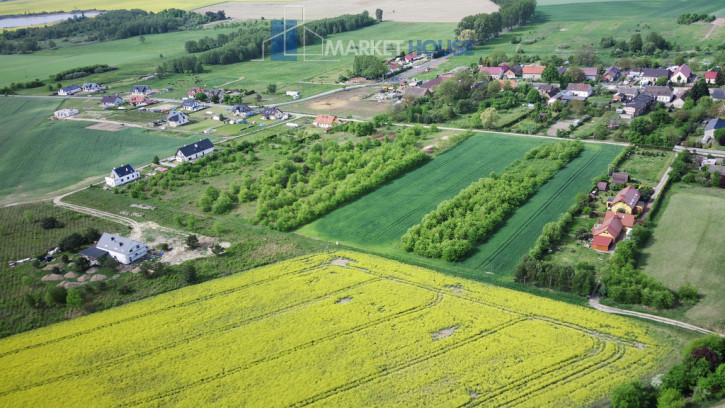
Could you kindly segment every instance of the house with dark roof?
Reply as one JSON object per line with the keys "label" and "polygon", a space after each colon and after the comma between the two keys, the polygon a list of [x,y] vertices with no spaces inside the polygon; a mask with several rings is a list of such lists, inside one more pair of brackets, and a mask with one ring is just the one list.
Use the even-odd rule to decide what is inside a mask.
{"label": "house with dark roof", "polygon": [[720,129],[725,128],[725,119],[715,118],[717,119],[711,119],[707,124],[704,131],[704,135],[702,141],[703,144],[707,143],[711,140],[714,139],[714,135],[716,131]]}
{"label": "house with dark roof", "polygon": [[224,95],[224,90],[222,89],[212,89],[207,92],[207,95],[210,99],[214,96],[216,96],[220,102],[223,99]]}
{"label": "house with dark roof", "polygon": [[75,84],[73,84],[62,88],[58,90],[57,94],[61,96],[68,96],[82,91],[82,89],[79,85]]}
{"label": "house with dark roof", "polygon": [[152,93],[151,89],[148,86],[144,85],[134,85],[132,88],[132,95],[147,95]]}
{"label": "house with dark roof", "polygon": [[587,98],[592,95],[593,89],[591,85],[582,83],[570,83],[567,87],[567,91],[568,91],[575,95],[583,98]]}
{"label": "house with dark roof", "polygon": [[714,88],[709,90],[710,91],[710,95],[713,100],[725,100],[725,89],[718,88]]}
{"label": "house with dark roof", "polygon": [[692,76],[692,72],[690,68],[685,64],[680,65],[674,72],[670,78],[671,81],[677,83],[689,83]]}
{"label": "house with dark roof", "polygon": [[140,173],[136,170],[135,170],[131,164],[127,164],[113,169],[108,177],[105,177],[105,181],[108,186],[113,187],[119,186],[133,181],[140,178]]}
{"label": "house with dark roof", "polygon": [[[144,244],[121,236],[108,233],[103,233],[101,237],[96,244],[95,248],[104,252],[120,263],[125,264],[129,264],[145,256],[148,252],[148,247]],[[98,254],[95,250],[94,253]]]}
{"label": "house with dark roof", "polygon": [[628,214],[636,214],[642,211],[644,207],[644,202],[641,201],[641,193],[631,185],[629,185],[617,193],[617,194],[613,199],[609,199],[607,203],[607,210],[615,212],[622,212]]}
{"label": "house with dark roof", "polygon": [[286,114],[277,107],[266,107],[262,109],[261,114],[262,118],[266,120],[283,120],[288,118],[290,115]]}
{"label": "house with dark roof", "polygon": [[639,95],[639,89],[634,87],[624,86],[626,87],[619,87],[618,91],[613,97],[613,101],[618,102],[627,102],[631,101]]}
{"label": "house with dark roof", "polygon": [[82,90],[85,91],[89,92],[93,92],[97,91],[102,90],[101,86],[99,84],[95,83],[84,83],[82,86]]}
{"label": "house with dark roof", "polygon": [[101,102],[102,107],[106,108],[108,107],[122,105],[123,101],[118,94],[115,94],[111,95],[107,95],[102,97]]}
{"label": "house with dark roof", "polygon": [[186,99],[182,101],[182,103],[181,108],[187,111],[189,111],[194,112],[198,110],[203,109],[203,107],[197,100],[193,99]]}
{"label": "house with dark roof", "polygon": [[232,108],[232,114],[236,116],[247,117],[253,116],[253,115],[257,114],[257,111],[244,104],[235,104]]}
{"label": "house with dark roof", "polygon": [[617,80],[621,75],[621,73],[617,67],[613,65],[609,66],[604,72],[601,77],[601,81],[604,82],[613,82]]}
{"label": "house with dark roof", "polygon": [[652,69],[646,68],[642,69],[640,77],[641,81],[644,82],[655,83],[659,78],[664,77],[670,79],[670,71],[666,69]]}
{"label": "house with dark roof", "polygon": [[547,99],[551,98],[559,92],[559,87],[555,85],[549,84],[534,84],[533,87],[535,89],[539,92],[539,94]]}
{"label": "house with dark roof", "polygon": [[182,126],[189,123],[190,119],[188,115],[180,111],[173,111],[168,115],[166,120],[171,127],[175,127]]}
{"label": "house with dark roof", "polygon": [[612,176],[612,183],[614,184],[625,185],[629,182],[629,177],[627,173],[620,172],[618,173],[613,173]]}
{"label": "house with dark roof", "polygon": [[648,94],[654,98],[658,102],[668,103],[672,101],[673,95],[673,89],[669,86],[663,86],[649,85],[644,88],[643,93]]}
{"label": "house with dark roof", "polygon": [[647,109],[654,103],[654,99],[651,95],[642,93],[626,104],[623,108],[623,114],[619,115],[623,118],[632,118],[640,115],[646,112]]}
{"label": "house with dark roof", "polygon": [[419,86],[420,88],[429,89],[432,91],[430,92],[435,92],[435,91],[440,84],[444,79],[447,79],[447,77],[440,76],[432,80],[425,82]]}
{"label": "house with dark roof", "polygon": [[207,138],[197,142],[184,146],[178,149],[175,155],[176,162],[185,162],[192,161],[210,154],[214,151],[214,146],[212,142]]}
{"label": "house with dark roof", "polygon": [[606,181],[602,181],[597,183],[597,190],[600,191],[607,191],[608,189],[608,184]]}

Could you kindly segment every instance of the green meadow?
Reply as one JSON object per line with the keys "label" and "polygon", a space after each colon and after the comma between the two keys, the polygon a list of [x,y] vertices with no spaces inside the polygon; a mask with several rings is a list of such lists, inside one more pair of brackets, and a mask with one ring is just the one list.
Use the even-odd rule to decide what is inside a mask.
{"label": "green meadow", "polygon": [[664,0],[610,1],[554,0],[539,0],[537,4],[534,20],[539,22],[552,21],[587,21],[610,20],[638,20],[654,18],[676,17],[685,13],[714,13],[723,8],[723,4],[717,1],[709,0]]}

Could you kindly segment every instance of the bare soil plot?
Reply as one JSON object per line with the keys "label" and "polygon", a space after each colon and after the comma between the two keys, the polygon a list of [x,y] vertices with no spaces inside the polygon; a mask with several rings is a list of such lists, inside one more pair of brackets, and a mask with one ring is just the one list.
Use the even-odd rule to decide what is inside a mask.
{"label": "bare soil plot", "polygon": [[122,125],[117,123],[107,122],[99,122],[84,128],[88,129],[106,131],[111,131],[113,132],[126,128],[126,127]]}
{"label": "bare soil plot", "polygon": [[377,92],[378,88],[374,87],[365,87],[337,93],[318,98],[299,104],[295,104],[288,106],[291,111],[316,114],[331,114],[344,117],[351,116],[368,119],[377,114],[384,113],[392,106],[393,101],[389,100],[382,102],[368,98]]}
{"label": "bare soil plot", "polygon": [[549,136],[556,136],[557,131],[560,129],[567,131],[569,130],[569,126],[573,123],[573,120],[563,120],[559,121],[554,124],[548,129],[546,134]]}
{"label": "bare soil plot", "polygon": [[287,6],[287,19],[300,19],[303,7],[305,20],[315,20],[325,18],[336,17],[343,14],[358,14],[367,9],[371,14],[378,8],[384,10],[383,18],[388,21],[411,22],[458,22],[467,15],[478,13],[490,13],[498,10],[498,6],[489,0],[478,1],[464,0],[456,2],[455,6],[448,7],[442,6],[440,2],[429,0],[420,0],[413,2],[402,2],[391,0],[380,0],[373,2],[366,0],[354,0],[336,3],[332,7],[330,2],[325,0],[303,0],[292,2],[264,1],[224,2],[200,8],[194,11],[202,13],[209,11],[225,10],[226,16],[238,19],[280,19],[285,17],[285,6]]}

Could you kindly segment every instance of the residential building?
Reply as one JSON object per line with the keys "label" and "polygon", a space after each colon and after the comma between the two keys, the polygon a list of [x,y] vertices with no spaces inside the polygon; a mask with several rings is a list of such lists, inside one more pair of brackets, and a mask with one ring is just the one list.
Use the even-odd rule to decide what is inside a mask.
{"label": "residential building", "polygon": [[194,112],[198,110],[203,109],[203,106],[195,99],[186,99],[182,101],[182,103],[181,108],[184,110]]}
{"label": "residential building", "polygon": [[505,70],[502,75],[502,78],[509,79],[515,79],[516,77],[516,73],[510,68],[509,68]]}
{"label": "residential building", "polygon": [[207,92],[204,88],[198,87],[192,87],[187,93],[188,97],[193,98],[195,98],[195,96],[197,93],[201,93],[206,94]]}
{"label": "residential building", "polygon": [[536,84],[532,86],[539,92],[539,94],[547,99],[549,99],[555,95],[559,92],[559,87],[555,85],[547,84]]}
{"label": "residential building", "polygon": [[132,95],[148,95],[152,93],[151,89],[148,86],[144,85],[134,85],[132,88]]}
{"label": "residential building", "polygon": [[189,123],[190,119],[188,115],[180,111],[173,111],[167,116],[167,120],[168,124],[172,127],[176,127],[185,125],[185,124]]}
{"label": "residential building", "polygon": [[617,67],[613,65],[610,66],[610,67],[605,70],[601,77],[601,81],[604,82],[613,82],[617,80],[621,75],[621,73]]}
{"label": "residential building", "polygon": [[718,101],[725,100],[725,89],[724,89],[719,88],[709,89],[711,98]]}
{"label": "residential building", "polygon": [[210,99],[216,96],[216,98],[220,101],[222,101],[224,96],[224,90],[222,89],[211,89],[206,93],[207,95]]}
{"label": "residential building", "polygon": [[54,117],[58,119],[64,119],[70,117],[79,113],[80,112],[76,109],[72,108],[65,108],[54,112]]}
{"label": "residential building", "polygon": [[495,79],[499,79],[503,77],[504,71],[502,67],[491,67],[481,66],[479,69],[479,73],[486,73]]}
{"label": "residential building", "polygon": [[178,149],[175,155],[176,162],[185,162],[192,161],[205,156],[213,152],[214,150],[214,146],[212,142],[207,138],[191,144],[182,147]]}
{"label": "residential building", "polygon": [[602,181],[597,183],[597,190],[600,191],[607,191],[608,189],[608,184],[606,181]]}
{"label": "residential building", "polygon": [[244,118],[252,116],[256,114],[257,112],[258,111],[254,110],[247,105],[243,104],[237,104],[233,106],[232,111],[233,115],[244,117]]}
{"label": "residential building", "polygon": [[75,84],[73,84],[62,88],[58,90],[57,94],[61,96],[68,96],[82,91],[82,89],[79,85]]}
{"label": "residential building", "polygon": [[583,98],[587,98],[592,95],[593,91],[592,86],[588,84],[578,83],[570,83],[567,88],[567,92],[568,91],[575,95]]}
{"label": "residential building", "polygon": [[632,118],[640,115],[646,112],[649,107],[654,102],[654,98],[648,94],[640,94],[631,101],[626,104],[623,108],[624,113],[620,116],[624,118]]}
{"label": "residential building", "polygon": [[690,68],[685,63],[676,69],[670,78],[671,81],[675,83],[689,83],[692,76],[692,72]]}
{"label": "residential building", "polygon": [[603,251],[608,251],[611,243],[615,242],[621,233],[633,228],[635,221],[634,215],[630,214],[619,213],[608,211],[603,219],[599,219],[592,229],[592,234],[594,237],[592,244],[592,249]]}
{"label": "residential building", "polygon": [[289,116],[276,107],[264,107],[261,113],[262,118],[266,120],[280,120],[287,119]]}
{"label": "residential building", "polygon": [[96,83],[84,83],[82,86],[82,90],[85,91],[93,92],[97,91],[102,90],[102,89],[100,85]]}
{"label": "residential building", "polygon": [[118,94],[114,94],[112,95],[107,95],[102,97],[101,102],[102,107],[107,108],[107,107],[116,106],[123,104],[123,101]]}
{"label": "residential building", "polygon": [[717,75],[718,72],[716,71],[707,71],[704,76],[706,83],[710,84],[714,84],[716,83]]}
{"label": "residential building", "polygon": [[145,96],[143,95],[132,95],[130,99],[129,98],[129,103],[134,106],[144,106],[152,104],[154,102]]}
{"label": "residential building", "polygon": [[119,186],[133,181],[140,178],[140,173],[136,170],[135,170],[131,164],[127,164],[113,169],[109,177],[105,177],[105,181],[108,186],[113,187]]}
{"label": "residential building", "polygon": [[636,214],[643,210],[644,206],[644,202],[641,201],[641,193],[631,185],[629,185],[617,193],[617,195],[612,199],[610,198],[607,203],[607,209],[615,212],[622,212],[628,214]]}
{"label": "residential building", "polygon": [[719,129],[725,128],[725,120],[718,118],[716,119],[711,119],[707,124],[704,131],[704,135],[702,141],[703,144],[707,143],[715,137],[715,132]]}
{"label": "residential building", "polygon": [[640,78],[642,82],[647,82],[652,84],[656,83],[657,79],[664,77],[670,79],[670,71],[666,69],[654,69],[644,68],[641,72]]}
{"label": "residential building", "polygon": [[435,92],[435,91],[442,81],[448,78],[441,76],[438,77],[432,80],[425,82],[424,83],[420,85],[420,87],[426,89],[430,89],[432,93]]}
{"label": "residential building", "polygon": [[337,125],[341,122],[339,120],[336,116],[328,115],[317,115],[313,123],[313,126],[327,129]]}
{"label": "residential building", "polygon": [[627,102],[631,101],[639,95],[639,89],[634,87],[620,87],[615,95],[614,94],[613,100],[617,102]]}
{"label": "residential building", "polygon": [[596,78],[598,74],[598,69],[595,67],[583,67],[581,68],[580,68],[583,72],[585,76],[585,80],[592,81],[596,80]]}
{"label": "residential building", "polygon": [[522,69],[522,77],[525,79],[541,79],[541,75],[546,67],[544,66],[529,65],[525,65]]}
{"label": "residential building", "polygon": [[663,86],[649,85],[644,88],[643,93],[651,95],[658,102],[668,103],[672,101],[673,97],[673,89],[668,86]]}
{"label": "residential building", "polygon": [[722,176],[725,175],[725,166],[719,165],[712,165],[708,166],[708,171],[709,173],[713,173],[716,172]]}
{"label": "residential building", "polygon": [[404,90],[403,96],[410,96],[416,99],[432,94],[431,88],[409,87]]}
{"label": "residential building", "polygon": [[148,251],[148,247],[144,244],[121,236],[108,233],[103,233],[101,237],[95,246],[98,249],[103,251],[120,263],[125,264],[129,264],[145,256]]}

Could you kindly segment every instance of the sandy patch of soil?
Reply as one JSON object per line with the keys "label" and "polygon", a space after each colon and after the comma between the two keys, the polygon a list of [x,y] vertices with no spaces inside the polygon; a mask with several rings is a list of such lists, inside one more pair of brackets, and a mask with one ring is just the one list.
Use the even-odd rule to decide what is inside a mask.
{"label": "sandy patch of soil", "polygon": [[74,282],[64,281],[62,282],[61,282],[56,286],[61,287],[62,287],[66,289],[75,288],[83,285],[85,283],[78,282]]}
{"label": "sandy patch of soil", "polygon": [[106,276],[102,274],[95,274],[97,275],[93,275],[90,279],[90,282],[95,282],[100,281],[106,279]]}
{"label": "sandy patch of soil", "polygon": [[93,275],[85,274],[77,279],[78,282],[85,282],[91,279]]}
{"label": "sandy patch of soil", "polygon": [[348,303],[353,299],[350,297],[345,297],[340,299],[335,303],[338,304],[344,304]]}
{"label": "sandy patch of soil", "polygon": [[455,326],[444,329],[443,329],[433,333],[432,336],[435,341],[440,340],[449,337],[454,334],[457,330]]}
{"label": "sandy patch of soil", "polygon": [[41,281],[59,281],[63,279],[63,278],[61,275],[57,274],[46,274],[48,275],[44,275],[41,279]]}
{"label": "sandy patch of soil", "polygon": [[70,271],[72,272],[68,272],[62,276],[65,278],[68,279],[74,279],[78,277],[79,275],[75,272]]}
{"label": "sandy patch of soil", "polygon": [[336,258],[330,262],[331,265],[335,265],[345,267],[347,267],[349,260],[341,258]]}
{"label": "sandy patch of soil", "polygon": [[[211,248],[215,243],[219,243],[222,247],[227,248],[231,245],[227,242],[222,242],[217,238],[197,235],[201,247],[194,250],[190,250],[186,248],[185,241],[187,234],[162,227],[155,223],[151,222],[145,222],[133,230],[129,237],[131,239],[146,243],[149,247],[153,248],[163,243],[168,244],[171,249],[164,252],[160,259],[161,262],[171,265],[176,265],[189,260],[213,255]],[[127,265],[128,269],[126,270],[121,269],[122,272],[132,271],[136,265]]]}
{"label": "sandy patch of soil", "polygon": [[573,123],[573,120],[561,120],[552,125],[548,130],[547,128],[547,135],[550,136],[556,136],[557,130],[562,129],[567,131],[569,130],[569,126]]}
{"label": "sandy patch of soil", "polygon": [[116,123],[101,122],[99,122],[84,128],[88,129],[106,131],[112,131],[114,132],[125,128],[126,127]]}
{"label": "sandy patch of soil", "polygon": [[464,288],[460,285],[448,285],[450,286],[446,286],[446,288],[457,294],[462,294],[464,290]]}
{"label": "sandy patch of soil", "polygon": [[286,2],[274,1],[260,1],[226,2],[200,8],[194,11],[201,13],[212,11],[224,10],[227,17],[232,17],[239,20],[264,18],[269,19],[281,19],[285,17],[285,8],[288,19],[295,19],[302,20],[302,10],[306,20],[315,20],[339,16],[343,14],[358,14],[367,9],[372,15],[377,7],[384,11],[383,17],[384,21],[414,22],[444,22],[457,23],[465,16],[478,13],[490,13],[498,10],[498,6],[489,0],[478,1],[468,0],[459,1],[447,7],[436,1],[430,0],[422,0],[403,2],[392,0],[379,0],[374,4],[367,0],[351,0],[344,2],[336,3],[332,7],[330,2],[325,0],[300,0],[291,4]]}

